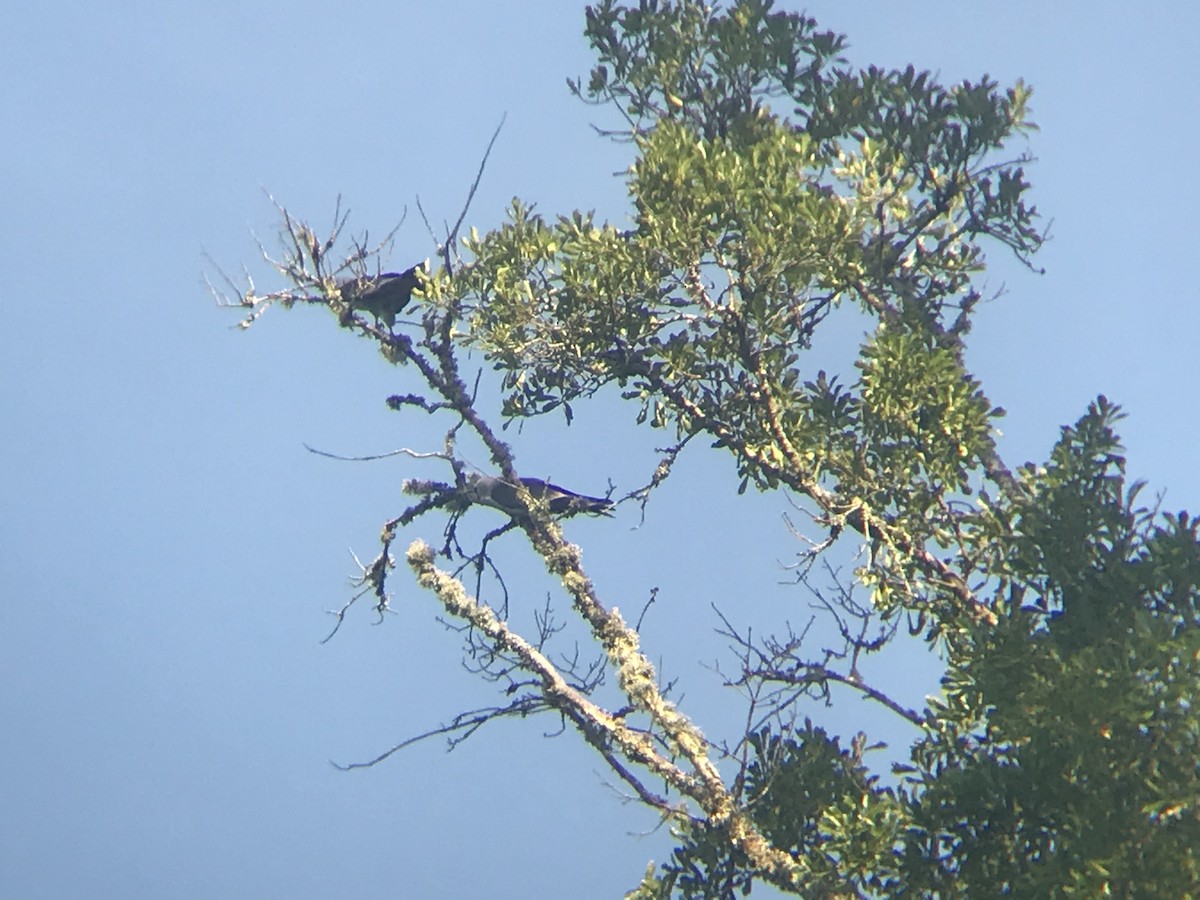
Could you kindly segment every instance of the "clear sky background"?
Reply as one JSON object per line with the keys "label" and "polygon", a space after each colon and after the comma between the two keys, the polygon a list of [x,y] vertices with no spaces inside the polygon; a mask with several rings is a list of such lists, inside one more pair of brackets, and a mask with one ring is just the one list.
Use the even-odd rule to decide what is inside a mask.
{"label": "clear sky background", "polygon": [[[269,239],[276,224],[264,188],[299,214],[325,224],[341,193],[354,231],[382,235],[408,211],[392,262],[403,267],[432,253],[413,198],[438,222],[456,217],[487,140],[504,112],[509,116],[468,221],[486,229],[517,194],[551,215],[580,207],[623,222],[625,149],[595,138],[588,124],[605,116],[570,97],[563,81],[591,67],[576,3],[116,3],[11,4],[0,28],[0,468],[0,895],[25,898],[618,896],[672,845],[651,814],[621,800],[597,757],[549,718],[490,726],[451,755],[433,740],[370,770],[340,773],[328,763],[360,761],[497,695],[460,668],[457,637],[436,623],[436,603],[395,573],[395,612],[381,628],[360,608],[331,643],[319,644],[349,592],[350,550],[372,557],[380,524],[403,508],[402,479],[445,476],[436,466],[400,459],[370,464],[339,463],[305,453],[302,441],[345,455],[439,447],[443,428],[386,410],[383,398],[413,384],[320,310],[272,311],[247,334],[232,329],[238,314],[216,308],[203,286],[204,252],[232,271],[245,262],[267,288],[250,231]],[[1010,464],[1039,459],[1100,391],[1123,405],[1131,474],[1166,492],[1165,508],[1200,510],[1196,389],[1200,307],[1195,236],[1200,208],[1195,4],[891,4],[821,0],[806,7],[824,26],[849,34],[851,63],[932,68],[946,82],[984,74],[1034,85],[1031,181],[1053,232],[1037,277],[996,251],[986,285],[1007,293],[979,313],[970,357],[991,399],[1009,410],[1002,447]],[[807,622],[808,598],[781,567],[798,552],[783,523],[784,496],[738,497],[730,459],[695,447],[636,531],[636,512],[567,524],[605,601],[636,612],[657,585],[645,644],[710,738],[735,736],[741,708],[711,667],[728,662],[710,604],[742,623]],[[609,402],[580,407],[574,427],[547,420],[510,433],[521,469],[592,493],[645,481],[665,436],[631,427],[632,409]],[[896,741],[904,733],[876,709],[851,699],[838,709],[806,708],[822,724]],[[936,667],[915,651],[874,672],[913,704],[936,689]],[[553,586],[542,576],[514,569],[513,626],[526,629]],[[401,538],[439,539],[441,525],[430,518]],[[500,523],[483,509],[477,527]]]}

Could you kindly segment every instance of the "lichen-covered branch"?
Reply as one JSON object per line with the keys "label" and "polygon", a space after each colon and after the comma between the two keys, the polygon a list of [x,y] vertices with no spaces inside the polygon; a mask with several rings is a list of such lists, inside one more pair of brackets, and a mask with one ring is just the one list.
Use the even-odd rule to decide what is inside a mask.
{"label": "lichen-covered branch", "polygon": [[638,709],[646,711],[692,768],[688,773],[657,749],[651,736],[606,711],[564,680],[553,662],[499,619],[491,608],[470,597],[461,582],[434,566],[435,552],[419,539],[410,546],[406,557],[421,586],[435,593],[450,614],[467,621],[496,645],[518,656],[527,671],[538,676],[547,703],[573,723],[593,744],[646,769],[702,808],[707,822],[727,829],[731,839],[771,880],[789,884],[798,866],[791,856],[774,848],[740,809],[709,758],[705,742],[696,727],[664,697],[658,689],[652,664],[639,652],[637,633],[626,625],[616,611],[602,610],[578,564],[578,557],[564,545],[552,558],[566,585],[601,634],[606,650],[618,669],[621,686]]}

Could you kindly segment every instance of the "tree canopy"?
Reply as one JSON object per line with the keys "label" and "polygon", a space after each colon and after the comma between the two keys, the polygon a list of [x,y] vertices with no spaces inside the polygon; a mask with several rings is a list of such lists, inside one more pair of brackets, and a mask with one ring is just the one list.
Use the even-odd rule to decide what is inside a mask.
{"label": "tree canopy", "polygon": [[[248,325],[272,304],[325,306],[404,371],[406,390],[387,399],[393,410],[444,419],[446,481],[407,481],[412,503],[383,525],[381,553],[363,567],[359,594],[388,610],[396,544],[405,530],[410,574],[464,630],[473,665],[504,697],[484,719],[552,713],[574,728],[642,802],[668,819],[680,842],[671,860],[647,872],[636,896],[727,896],[761,881],[804,896],[1193,894],[1200,884],[1200,719],[1194,704],[1200,658],[1200,549],[1195,518],[1142,501],[1142,485],[1126,482],[1115,405],[1101,395],[1067,428],[1043,465],[1007,466],[994,440],[998,409],[965,362],[986,251],[1010,253],[1030,266],[1043,238],[1016,138],[1031,131],[1028,88],[987,79],[942,86],[928,71],[850,68],[841,57],[845,39],[765,0],[712,7],[688,0],[605,1],[587,9],[586,34],[598,58],[589,78],[569,88],[612,119],[602,136],[629,143],[629,221],[611,224],[579,210],[548,217],[516,199],[499,226],[459,234],[467,213],[442,236],[431,264],[381,278],[380,248],[342,240],[344,217],[327,237],[284,211],[284,255],[275,261],[289,286],[267,294],[236,291]],[[592,511],[649,505],[681,452],[704,444],[731,457],[744,490],[779,492],[811,514],[804,568],[848,548],[858,560],[842,606],[831,607],[843,643],[815,651],[794,635],[752,635],[728,625],[739,685],[757,706],[744,734],[714,738],[665,692],[638,631],[605,598],[561,529],[560,514],[579,510],[543,482],[523,476],[497,425],[553,413],[569,424],[583,402],[620,396],[639,423],[668,435],[670,444],[640,487],[610,498],[577,497]],[[492,540],[520,533],[554,576],[602,656],[596,667],[552,659],[553,624],[523,636],[507,621],[508,595],[486,579]],[[920,736],[890,779],[870,769],[862,740],[793,716],[795,697],[823,695],[833,682],[864,693],[916,727]],[[900,640],[921,641],[945,663],[941,695],[910,711],[859,675],[857,660]],[[814,371],[806,358],[837,309],[856,310],[868,327],[852,372]],[[459,540],[458,524],[482,503],[510,513],[510,520],[473,546]],[[496,470],[486,495],[456,446],[467,433],[484,445]],[[479,398],[477,358],[497,374],[503,400],[495,409]],[[438,549],[413,534],[434,514],[447,521]],[[438,732],[465,737],[480,724],[464,714]]]}

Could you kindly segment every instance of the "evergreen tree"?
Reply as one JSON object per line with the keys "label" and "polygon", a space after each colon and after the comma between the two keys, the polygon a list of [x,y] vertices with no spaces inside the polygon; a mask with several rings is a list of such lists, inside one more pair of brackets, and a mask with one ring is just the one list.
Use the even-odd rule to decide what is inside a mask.
{"label": "evergreen tree", "polygon": [[[271,302],[323,304],[419,379],[418,390],[388,399],[393,408],[447,416],[446,482],[406,482],[414,503],[384,525],[381,555],[362,569],[362,592],[386,610],[393,546],[403,528],[436,511],[450,516],[443,552],[485,569],[496,532],[519,531],[560,582],[622,692],[619,705],[602,703],[599,673],[543,654],[553,625],[528,638],[511,629],[503,609],[437,563],[438,552],[418,538],[405,553],[414,577],[464,626],[477,670],[512,690],[484,719],[551,711],[573,726],[638,797],[670,820],[680,843],[669,862],[647,872],[636,896],[727,897],[762,881],[804,896],[1099,896],[1189,896],[1200,890],[1200,720],[1195,703],[1200,654],[1197,520],[1139,502],[1141,485],[1126,483],[1113,403],[1100,396],[1062,436],[1046,464],[1009,468],[996,451],[996,409],[964,361],[986,249],[1009,251],[1028,264],[1042,242],[1021,155],[1006,149],[1030,124],[1024,84],[1003,89],[989,78],[942,86],[927,71],[847,68],[841,37],[761,0],[714,8],[689,0],[605,1],[587,9],[586,34],[599,59],[588,80],[570,86],[584,100],[619,114],[609,137],[631,143],[630,224],[621,228],[577,211],[549,219],[518,200],[501,226],[460,239],[457,226],[446,233],[439,259],[405,284],[402,301],[374,309],[366,246],[333,259],[334,243],[285,212],[287,290],[238,296],[253,322]],[[651,502],[679,452],[697,437],[731,457],[744,489],[781,492],[810,509],[822,534],[807,564],[846,545],[863,549],[853,577],[881,631],[870,640],[845,627],[841,654],[802,654],[797,640],[732,632],[746,684],[771,691],[779,711],[721,746],[708,742],[688,713],[666,697],[637,632],[598,592],[557,523],[563,511],[607,511],[611,500]],[[584,497],[520,474],[493,422],[573,410],[611,384],[635,407],[637,420],[674,440],[645,485],[625,498]],[[921,733],[894,781],[867,767],[862,740],[787,718],[788,698],[826,691],[835,682],[877,699]],[[942,694],[926,710],[909,710],[859,676],[855,661],[909,632],[945,663]],[[855,308],[870,323],[853,372],[813,372],[805,358],[838,308]],[[457,541],[457,523],[481,503],[512,514],[510,521],[468,550]],[[500,410],[483,408],[473,385],[472,352],[498,369],[504,395]],[[461,431],[485,445],[498,474],[481,482],[454,448]],[[442,731],[467,736],[480,722],[465,712]]]}

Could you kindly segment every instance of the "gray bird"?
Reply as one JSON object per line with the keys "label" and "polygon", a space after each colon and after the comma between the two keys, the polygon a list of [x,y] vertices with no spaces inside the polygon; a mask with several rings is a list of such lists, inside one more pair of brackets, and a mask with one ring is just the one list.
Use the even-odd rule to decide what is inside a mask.
{"label": "gray bird", "polygon": [[396,317],[409,305],[413,291],[422,285],[421,277],[425,271],[425,263],[419,263],[401,273],[389,272],[373,277],[365,277],[350,279],[339,284],[342,300],[353,309],[370,313],[380,322],[390,327],[394,325]]}
{"label": "gray bird", "polygon": [[[581,495],[540,479],[527,477],[520,479],[532,498],[544,502],[553,516],[570,516],[581,512],[599,515],[609,515],[614,505],[610,500]],[[516,518],[528,514],[528,508],[519,495],[516,485],[492,476],[472,473],[466,476],[467,489],[466,496],[474,503],[490,506]]]}

